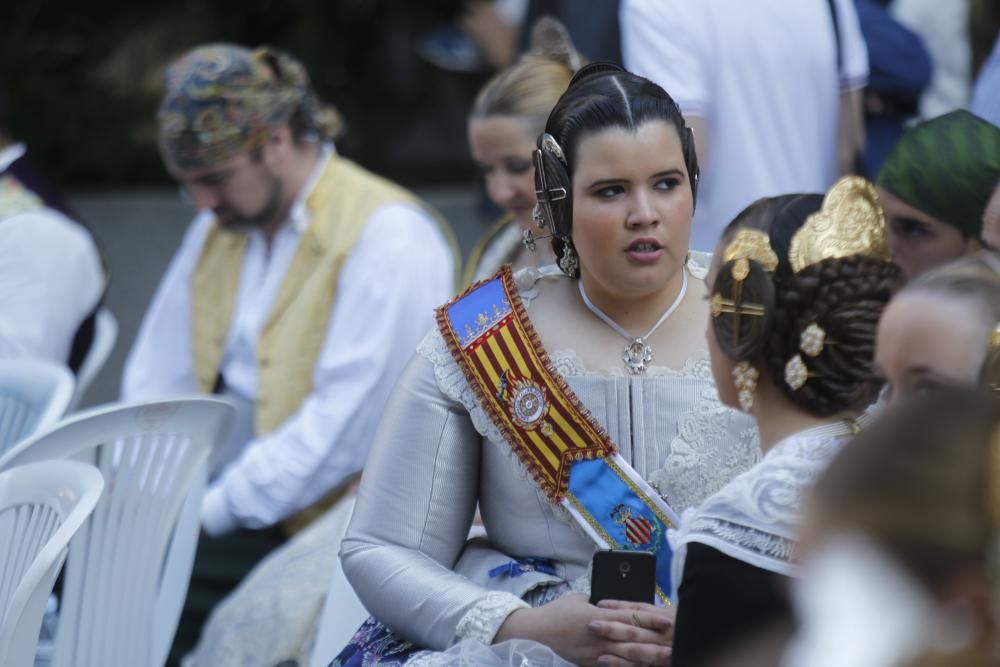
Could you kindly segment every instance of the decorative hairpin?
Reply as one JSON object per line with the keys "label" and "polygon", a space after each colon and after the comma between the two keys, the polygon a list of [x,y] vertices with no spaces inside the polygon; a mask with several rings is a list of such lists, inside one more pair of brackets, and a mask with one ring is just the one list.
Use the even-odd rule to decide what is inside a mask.
{"label": "decorative hairpin", "polygon": [[797,390],[803,386],[811,375],[801,355],[795,354],[786,364],[784,370],[784,378],[787,385],[793,390]]}
{"label": "decorative hairpin", "polygon": [[804,225],[793,235],[788,258],[793,271],[797,273],[807,267],[827,259],[842,258],[858,255],[866,255],[888,260],[889,254],[887,245],[885,216],[876,191],[870,182],[859,176],[846,176],[837,181],[824,198],[821,210],[809,216]]}
{"label": "decorative hairpin", "polygon": [[[826,339],[826,331],[815,322],[812,322],[804,328],[800,335],[799,349],[805,354],[814,358],[819,356],[826,345],[834,344]],[[804,360],[800,354],[795,354],[786,363],[784,371],[784,378],[789,387],[796,390],[802,387],[807,381],[809,377],[816,377],[816,375],[809,372]]]}
{"label": "decorative hairpin", "polygon": [[[552,202],[566,199],[568,195],[566,188],[562,187],[551,188],[547,181],[546,171],[544,166],[543,151],[551,154],[565,166],[567,165],[564,153],[555,138],[550,133],[544,133],[541,137],[539,148],[534,151],[533,157],[536,174],[540,187],[536,192],[537,203],[532,217],[541,230],[547,227],[555,231],[554,217],[551,206]],[[546,237],[536,237],[530,232],[524,235],[523,242],[529,249],[533,249],[535,241]]]}
{"label": "decorative hairpin", "polygon": [[778,265],[778,258],[771,247],[768,235],[759,229],[744,228],[738,230],[723,252],[723,263],[732,263],[731,274],[735,281],[732,298],[726,298],[717,292],[712,296],[710,304],[712,317],[717,317],[723,313],[731,313],[735,315],[733,345],[739,345],[739,318],[743,315],[760,317],[766,313],[763,303],[742,303],[742,283],[750,274],[750,260],[757,262],[767,271],[774,272]]}
{"label": "decorative hairpin", "polygon": [[817,357],[822,351],[826,342],[826,331],[815,322],[808,325],[800,334],[800,350],[811,357]]}

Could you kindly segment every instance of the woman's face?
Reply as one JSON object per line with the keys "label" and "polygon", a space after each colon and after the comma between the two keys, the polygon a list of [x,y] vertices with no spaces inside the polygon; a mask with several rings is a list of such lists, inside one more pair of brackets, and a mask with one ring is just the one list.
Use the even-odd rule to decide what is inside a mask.
{"label": "woman's face", "polygon": [[484,174],[487,193],[491,200],[523,228],[528,228],[532,223],[532,212],[536,200],[532,154],[535,147],[535,138],[530,132],[526,121],[516,116],[490,116],[470,120],[468,129],[469,141],[473,157]]}
{"label": "woman's face", "polygon": [[579,258],[584,286],[592,297],[629,301],[658,295],[669,287],[682,269],[687,255],[693,204],[693,199],[679,137],[673,126],[664,121],[649,121],[633,131],[623,128],[608,128],[581,138],[576,153],[576,166],[572,181],[573,201],[572,239]]}
{"label": "woman's face", "polygon": [[[739,409],[738,394],[732,373],[736,363],[723,352],[718,343],[713,324],[713,317],[709,315],[705,334],[710,358],[711,367],[720,402],[729,407]],[[713,259],[705,281],[706,291],[706,298],[711,298],[711,291],[720,267],[723,248],[720,244],[713,255]]]}
{"label": "woman's face", "polygon": [[917,289],[903,292],[891,301],[882,315],[877,333],[876,364],[881,370],[891,391],[891,402],[895,403],[908,397],[948,387],[972,387],[976,384],[980,368],[985,358],[991,327],[973,299],[949,297],[939,293]]}

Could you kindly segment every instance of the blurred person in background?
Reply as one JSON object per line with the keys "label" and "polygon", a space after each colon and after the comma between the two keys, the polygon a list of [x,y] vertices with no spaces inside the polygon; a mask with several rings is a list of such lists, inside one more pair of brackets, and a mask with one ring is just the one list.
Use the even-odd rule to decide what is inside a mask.
{"label": "blurred person in background", "polygon": [[868,81],[868,60],[853,0],[803,0],[791,3],[780,0],[705,0],[683,3],[658,0],[624,0],[621,10],[622,42],[625,66],[665,87],[676,98],[694,132],[703,171],[700,202],[693,226],[691,248],[708,252],[713,248],[725,226],[744,208],[761,197],[794,192],[825,192],[841,173],[854,172],[864,136],[860,91]]}
{"label": "blurred person in background", "polygon": [[875,0],[886,6],[892,17],[919,37],[929,53],[932,64],[930,82],[919,98],[918,117],[925,120],[934,118],[967,106],[969,101],[972,78],[972,53],[970,33],[970,6],[974,0],[950,0],[943,2],[936,0]]}
{"label": "blurred person in background", "polygon": [[106,290],[107,280],[98,249],[89,231],[77,221],[61,195],[31,163],[26,145],[15,138],[11,123],[10,99],[0,87],[0,300],[4,305],[0,319],[0,358],[38,358],[66,365],[75,372],[79,369],[93,341],[96,314]]}
{"label": "blurred person in background", "polygon": [[862,33],[866,42],[870,71],[869,83],[864,92],[864,106],[865,144],[859,171],[868,178],[874,179],[887,155],[904,131],[904,123],[917,115],[921,94],[931,81],[932,65],[929,54],[919,36],[894,19],[886,9],[882,0],[855,0]]}
{"label": "blurred person in background", "polygon": [[816,483],[808,504],[802,538],[803,575],[793,593],[800,628],[781,664],[785,667],[979,667],[996,664],[1000,591],[997,564],[1000,530],[1000,413],[997,392],[943,389],[888,410],[876,423],[849,443]]}
{"label": "blurred person in background", "polygon": [[990,342],[1000,320],[1000,255],[984,252],[942,266],[923,274],[907,285],[890,303],[879,324],[876,361],[890,391],[890,403],[896,403],[924,394],[932,394],[944,388],[970,388],[978,382]]}
{"label": "blurred person in background", "polygon": [[674,667],[700,665],[776,624],[785,623],[791,608],[785,591],[789,577],[797,576],[795,553],[802,498],[818,476],[857,429],[857,419],[876,401],[881,383],[874,369],[875,332],[881,312],[903,280],[899,269],[888,260],[884,219],[873,185],[855,175],[838,181],[826,196],[807,194],[765,198],[748,207],[728,226],[720,240],[707,281],[711,310],[707,334],[713,372],[722,402],[750,413],[756,422],[762,455],[761,461],[682,517],[679,527],[669,535],[675,552],[672,568],[677,614],[672,658]]}
{"label": "blurred person in background", "polygon": [[879,173],[877,184],[888,221],[889,244],[893,259],[910,279],[930,269],[965,255],[977,252],[984,247],[983,228],[987,206],[1000,181],[1000,128],[964,110],[958,110],[919,124],[907,130],[888,156]]}
{"label": "blurred person in background", "polygon": [[198,210],[150,305],[124,370],[122,398],[129,401],[196,392],[225,394],[242,409],[232,447],[214,456],[215,471],[203,501],[202,529],[188,601],[170,660],[175,661],[193,644],[210,609],[264,556],[347,492],[363,465],[386,398],[417,342],[432,322],[433,307],[453,289],[455,260],[445,231],[434,214],[411,194],[337,155],[332,144],[340,117],[316,98],[303,66],[290,55],[267,47],[253,50],[225,43],[196,47],[168,66],[158,121],[161,154],[168,170]]}
{"label": "blurred person in background", "polygon": [[542,132],[550,111],[566,89],[573,74],[582,63],[562,25],[550,18],[543,18],[535,26],[530,50],[515,64],[493,77],[478,93],[470,115],[468,127],[469,142],[473,157],[483,173],[488,196],[505,213],[471,252],[463,277],[465,285],[494,275],[503,263],[511,263],[514,269],[554,263],[555,257],[545,242],[530,251],[523,242],[523,235],[534,227],[533,214],[536,204],[533,155],[537,138]]}

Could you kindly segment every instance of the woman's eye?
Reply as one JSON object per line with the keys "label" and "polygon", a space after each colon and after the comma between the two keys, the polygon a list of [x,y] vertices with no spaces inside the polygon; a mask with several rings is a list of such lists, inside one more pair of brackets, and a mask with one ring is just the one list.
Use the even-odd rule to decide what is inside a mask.
{"label": "woman's eye", "polygon": [[608,186],[595,191],[594,194],[600,198],[610,198],[616,196],[624,191],[623,187],[618,185],[611,186]]}
{"label": "woman's eye", "polygon": [[680,185],[680,180],[674,177],[662,179],[656,182],[654,187],[661,190],[671,190]]}
{"label": "woman's eye", "polygon": [[507,170],[513,174],[523,174],[528,172],[532,167],[532,163],[529,161],[512,161],[507,164]]}

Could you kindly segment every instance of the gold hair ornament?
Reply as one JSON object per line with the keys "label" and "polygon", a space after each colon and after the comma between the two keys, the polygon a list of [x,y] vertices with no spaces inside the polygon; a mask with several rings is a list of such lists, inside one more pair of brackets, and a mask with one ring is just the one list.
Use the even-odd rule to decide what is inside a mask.
{"label": "gold hair ornament", "polygon": [[742,303],[742,283],[750,274],[750,259],[756,262],[769,272],[774,272],[778,265],[778,258],[771,247],[768,235],[761,230],[746,228],[738,230],[723,252],[723,262],[727,264],[732,262],[731,274],[735,282],[732,298],[726,298],[717,292],[711,297],[710,306],[712,316],[717,317],[723,313],[732,313],[735,317],[733,332],[735,345],[739,345],[739,325],[741,315],[762,317],[766,312],[763,303]]}
{"label": "gold hair ornament", "polygon": [[885,215],[875,190],[870,182],[859,176],[845,176],[836,182],[824,198],[821,210],[809,216],[804,224],[793,236],[789,252],[789,262],[794,272],[798,273],[807,267],[828,259],[844,258],[859,255],[865,255],[888,260],[889,254],[886,239]]}

